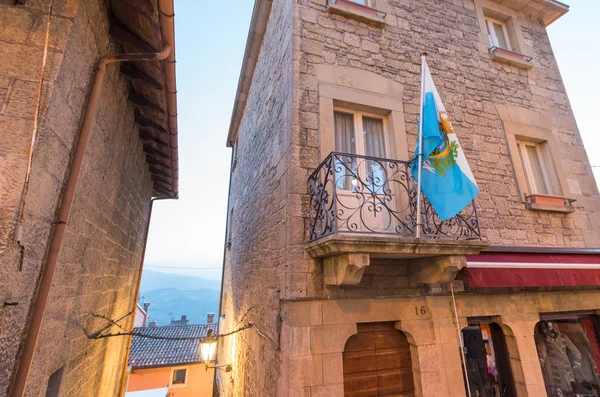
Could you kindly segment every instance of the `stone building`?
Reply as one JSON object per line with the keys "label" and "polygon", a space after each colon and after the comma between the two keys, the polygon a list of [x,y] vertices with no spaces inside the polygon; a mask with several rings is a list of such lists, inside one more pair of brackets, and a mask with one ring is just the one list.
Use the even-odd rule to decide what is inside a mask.
{"label": "stone building", "polygon": [[[554,0],[256,0],[227,142],[233,151],[220,326],[221,335],[251,323],[253,327],[220,339],[218,363],[233,365],[231,373],[217,372],[221,395],[230,396],[477,396],[595,395],[600,392],[597,369],[600,365],[596,311],[600,309],[599,274],[600,220],[598,191],[545,28],[568,11],[568,6]],[[413,158],[420,107],[420,54],[427,51],[429,67],[481,191],[473,204],[452,220],[442,223],[424,200],[423,235],[415,239],[416,186],[406,163]],[[560,368],[558,380],[550,370]]]}
{"label": "stone building", "polygon": [[116,330],[131,330],[153,198],[176,198],[178,193],[177,135],[173,1],[151,1],[7,0],[0,4],[0,396],[118,396],[122,390],[129,342],[128,337],[97,338]]}

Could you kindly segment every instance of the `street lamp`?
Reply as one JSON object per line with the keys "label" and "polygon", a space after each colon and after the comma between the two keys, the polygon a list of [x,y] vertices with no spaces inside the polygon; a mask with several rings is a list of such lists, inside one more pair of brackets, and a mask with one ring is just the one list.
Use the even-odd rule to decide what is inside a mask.
{"label": "street lamp", "polygon": [[214,368],[221,368],[225,367],[225,372],[232,372],[232,364],[226,364],[210,366],[209,363],[214,362],[215,360],[217,344],[217,337],[213,336],[213,330],[208,330],[206,337],[203,338],[200,343],[201,354],[202,360],[206,366],[206,370]]}

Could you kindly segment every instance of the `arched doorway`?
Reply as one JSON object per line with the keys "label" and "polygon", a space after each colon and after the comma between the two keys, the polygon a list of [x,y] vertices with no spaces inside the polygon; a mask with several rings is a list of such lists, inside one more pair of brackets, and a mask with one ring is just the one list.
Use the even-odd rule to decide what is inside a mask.
{"label": "arched doorway", "polygon": [[[516,395],[506,340],[500,325],[492,322],[487,318],[469,319],[470,325],[462,329],[461,334],[464,347],[464,358],[463,374],[465,385],[467,391],[467,380],[471,396],[486,397],[515,397]],[[465,376],[465,367],[467,371]]]}
{"label": "arched doorway", "polygon": [[357,324],[357,333],[347,340],[343,354],[344,390],[344,397],[360,397],[383,396],[408,397],[414,396],[414,384],[410,348],[406,336],[394,328],[394,322],[382,322],[380,323],[365,323]]}

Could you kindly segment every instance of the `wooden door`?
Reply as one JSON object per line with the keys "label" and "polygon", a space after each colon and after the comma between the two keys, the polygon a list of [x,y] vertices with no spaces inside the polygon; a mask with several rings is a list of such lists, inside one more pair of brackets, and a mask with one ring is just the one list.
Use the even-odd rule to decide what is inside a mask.
{"label": "wooden door", "polygon": [[370,397],[375,396],[414,397],[414,385],[410,350],[407,339],[403,333],[395,329],[393,321],[383,323],[368,323],[358,324],[358,333],[349,338],[346,343],[343,355],[344,397]]}

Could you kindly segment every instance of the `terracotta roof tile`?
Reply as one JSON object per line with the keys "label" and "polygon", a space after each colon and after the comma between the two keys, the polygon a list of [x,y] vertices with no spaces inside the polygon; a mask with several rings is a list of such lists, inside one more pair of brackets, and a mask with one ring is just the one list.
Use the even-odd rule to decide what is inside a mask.
{"label": "terracotta roof tile", "polygon": [[[134,335],[132,339],[131,349],[129,359],[129,365],[133,368],[146,368],[168,366],[202,362],[200,347],[200,339],[192,340],[180,340],[152,339]],[[217,329],[217,324],[200,324],[198,325],[171,326],[141,327],[134,328],[134,333],[149,335],[157,337],[204,337],[211,328],[216,335]]]}

